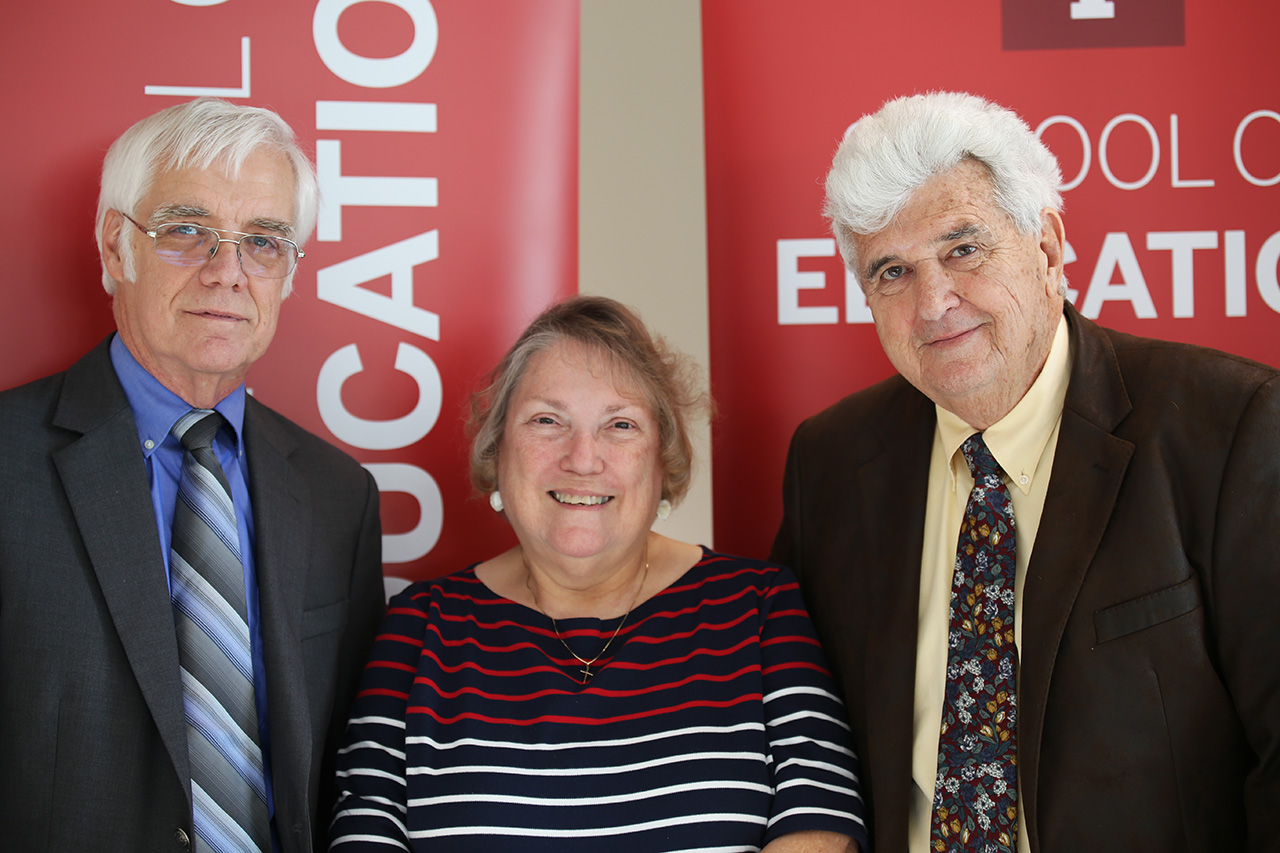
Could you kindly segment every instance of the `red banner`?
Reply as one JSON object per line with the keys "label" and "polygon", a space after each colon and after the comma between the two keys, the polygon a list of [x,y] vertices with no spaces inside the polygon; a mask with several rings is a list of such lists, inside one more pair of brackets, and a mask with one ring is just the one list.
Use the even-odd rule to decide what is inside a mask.
{"label": "red banner", "polygon": [[1280,213],[1280,66],[1274,59],[1272,34],[1280,27],[1280,7],[1269,4],[1224,4],[1203,0],[1010,0],[983,4],[885,3],[814,0],[783,5],[755,0],[705,0],[703,9],[709,240],[711,376],[721,414],[713,432],[715,542],[723,550],[756,555],[767,553],[781,512],[781,476],[788,438],[800,419],[890,374],[858,286],[844,271],[821,211],[823,178],[845,127],[894,96],[939,89],[972,91],[1015,109],[1063,163],[1071,300],[1089,318],[1137,334],[1204,344],[1280,365]]}
{"label": "red banner", "polygon": [[557,297],[576,292],[578,3],[574,0],[489,0],[415,0],[254,3],[214,0],[102,3],[49,0],[8,9],[0,41],[5,110],[3,232],[9,234],[7,310],[0,319],[6,357],[0,367],[0,388],[63,369],[114,327],[94,244],[93,225],[99,167],[108,144],[135,120],[204,93],[278,110],[316,157],[322,196],[321,215],[271,349],[249,375],[254,396],[355,455],[376,476],[382,495],[387,574],[416,579],[458,569],[515,539],[484,502],[471,499],[461,418],[468,394],[534,314]]}

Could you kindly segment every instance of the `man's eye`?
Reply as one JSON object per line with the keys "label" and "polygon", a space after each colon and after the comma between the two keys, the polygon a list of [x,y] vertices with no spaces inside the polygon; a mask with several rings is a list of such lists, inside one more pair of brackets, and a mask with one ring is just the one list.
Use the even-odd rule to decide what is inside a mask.
{"label": "man's eye", "polygon": [[879,296],[892,296],[901,292],[909,283],[910,266],[902,264],[895,264],[883,268],[873,281],[872,291]]}
{"label": "man's eye", "polygon": [[965,244],[956,247],[950,251],[950,257],[954,263],[954,268],[964,271],[975,269],[981,265],[988,255],[979,245],[971,244]]}
{"label": "man's eye", "polygon": [[251,247],[256,250],[278,251],[280,245],[278,240],[269,236],[263,235],[252,235],[243,239]]}
{"label": "man's eye", "polygon": [[175,223],[161,226],[160,231],[167,235],[178,237],[199,237],[204,233],[204,229],[197,225],[186,223]]}

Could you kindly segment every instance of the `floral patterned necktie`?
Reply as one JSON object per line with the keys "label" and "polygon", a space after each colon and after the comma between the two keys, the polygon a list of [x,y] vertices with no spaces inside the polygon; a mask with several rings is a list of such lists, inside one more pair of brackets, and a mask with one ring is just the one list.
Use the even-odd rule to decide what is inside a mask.
{"label": "floral patterned necktie", "polygon": [[1018,660],[1014,639],[1015,530],[1012,503],[1000,467],[977,432],[960,447],[974,479],[961,528],[951,591],[945,697],[942,715],[937,777],[931,824],[931,850],[985,853],[1013,853],[1016,849],[1017,809],[1016,687]]}

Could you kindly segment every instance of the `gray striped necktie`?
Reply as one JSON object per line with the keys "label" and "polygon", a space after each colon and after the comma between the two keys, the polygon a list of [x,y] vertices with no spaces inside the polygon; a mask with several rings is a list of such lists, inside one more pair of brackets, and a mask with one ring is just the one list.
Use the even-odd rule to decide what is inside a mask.
{"label": "gray striped necktie", "polygon": [[211,445],[224,418],[214,411],[194,409],[178,420],[172,431],[186,449],[172,529],[171,586],[180,659],[194,806],[195,850],[222,853],[271,850],[269,823],[255,699],[244,577],[233,505],[228,483]]}

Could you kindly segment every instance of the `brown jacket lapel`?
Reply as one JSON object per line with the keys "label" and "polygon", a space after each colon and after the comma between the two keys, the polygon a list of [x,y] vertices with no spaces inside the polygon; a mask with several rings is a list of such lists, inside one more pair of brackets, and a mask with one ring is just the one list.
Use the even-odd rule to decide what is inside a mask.
{"label": "brown jacket lapel", "polygon": [[1054,661],[1077,594],[1108,525],[1134,446],[1111,433],[1131,409],[1112,346],[1104,333],[1069,306],[1066,311],[1070,325],[1072,349],[1072,369],[1049,488],[1020,604],[1023,616],[1019,694],[1019,743],[1020,781],[1029,837],[1037,848],[1037,781],[1040,770],[1039,756]]}

